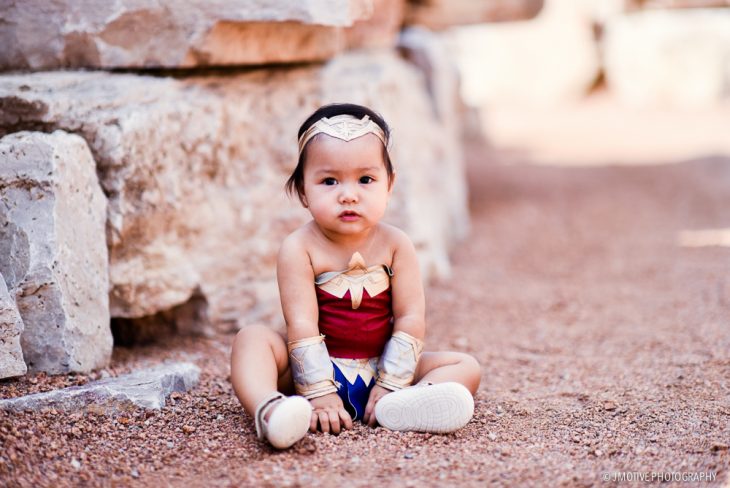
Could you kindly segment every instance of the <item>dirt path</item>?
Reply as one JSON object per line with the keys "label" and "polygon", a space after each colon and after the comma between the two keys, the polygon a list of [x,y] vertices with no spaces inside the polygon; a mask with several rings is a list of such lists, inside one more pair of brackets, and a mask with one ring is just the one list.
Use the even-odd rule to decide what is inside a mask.
{"label": "dirt path", "polygon": [[[340,436],[312,435],[288,452],[275,452],[255,440],[252,424],[230,392],[227,358],[232,335],[206,339],[175,338],[168,345],[116,350],[112,374],[166,358],[191,359],[204,368],[201,385],[155,414],[136,413],[114,419],[80,414],[70,416],[52,412],[11,416],[0,412],[0,484],[19,486],[90,484],[160,486],[299,485],[482,486],[487,482],[509,485],[614,485],[601,481],[605,472],[716,472],[715,486],[726,482],[730,460],[730,247],[683,248],[677,245],[677,233],[685,229],[730,228],[730,159],[719,158],[666,166],[607,168],[568,168],[475,164],[471,166],[473,236],[456,251],[453,279],[428,289],[429,347],[470,351],[482,362],[483,374],[474,420],[463,430],[453,435],[402,434],[359,427]],[[88,377],[72,375],[53,379],[39,377],[0,382],[0,397],[86,381]]]}

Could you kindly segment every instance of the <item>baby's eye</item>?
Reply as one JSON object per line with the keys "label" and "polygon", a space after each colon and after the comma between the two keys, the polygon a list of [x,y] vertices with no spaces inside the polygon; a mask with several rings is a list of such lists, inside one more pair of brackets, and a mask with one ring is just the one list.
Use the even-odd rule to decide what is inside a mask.
{"label": "baby's eye", "polygon": [[368,184],[374,181],[374,180],[372,177],[368,176],[364,176],[359,179],[360,184],[361,183],[364,184]]}
{"label": "baby's eye", "polygon": [[337,180],[336,179],[332,177],[328,177],[328,178],[323,179],[322,183],[329,186],[335,185],[337,182]]}

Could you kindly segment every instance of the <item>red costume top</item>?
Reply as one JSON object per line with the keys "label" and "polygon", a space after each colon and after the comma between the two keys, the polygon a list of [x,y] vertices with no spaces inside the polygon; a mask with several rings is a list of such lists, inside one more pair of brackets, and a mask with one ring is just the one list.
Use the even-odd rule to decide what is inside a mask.
{"label": "red costume top", "polygon": [[390,284],[391,270],[387,265],[365,266],[363,258],[359,253],[355,253],[350,261],[348,269],[344,271],[323,273],[317,276],[315,281],[319,312],[319,332],[325,335],[325,342],[331,357],[359,359],[380,356],[393,330],[392,298]]}

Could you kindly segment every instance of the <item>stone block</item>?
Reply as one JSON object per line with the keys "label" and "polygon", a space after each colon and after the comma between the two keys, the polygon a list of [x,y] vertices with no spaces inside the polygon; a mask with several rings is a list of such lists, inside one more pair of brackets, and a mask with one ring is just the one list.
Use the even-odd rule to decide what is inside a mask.
{"label": "stone block", "polygon": [[712,105],[730,96],[730,9],[693,9],[689,10],[646,10],[614,18],[606,24],[604,41],[605,73],[608,86],[623,101],[634,106],[670,106],[691,108]]}
{"label": "stone block", "polygon": [[131,411],[137,408],[158,409],[164,407],[166,399],[172,392],[187,392],[199,382],[200,369],[192,363],[167,363],[114,378],[103,379],[80,386],[72,387],[10,399],[0,400],[0,409],[12,411],[38,411],[44,409],[53,409],[63,412],[87,411],[102,414],[111,415]]}
{"label": "stone block", "polygon": [[545,0],[545,6],[538,16],[531,21],[471,26],[454,29],[448,33],[463,80],[462,93],[466,102],[475,106],[500,104],[549,106],[579,99],[587,94],[600,75],[600,61],[598,48],[593,29],[595,11],[591,3],[580,0]]}
{"label": "stone block", "polygon": [[331,58],[345,47],[344,28],[372,14],[372,0],[193,0],[184,2],[140,0],[119,0],[98,2],[94,0],[5,0],[2,7],[3,20],[0,24],[0,70],[21,69],[41,70],[75,67],[110,68],[173,68],[218,65],[238,65],[286,62],[319,61]]}
{"label": "stone block", "polygon": [[543,6],[544,0],[434,0],[427,1],[416,0],[410,0],[407,5],[405,25],[419,25],[430,29],[439,30],[459,25],[509,21],[527,20],[536,16]]}
{"label": "stone block", "polygon": [[[436,156],[440,161],[438,170],[431,176],[441,179],[439,194],[441,198],[421,202],[424,210],[413,217],[425,220],[415,227],[421,231],[429,233],[429,237],[423,236],[420,240],[428,242],[438,242],[444,246],[437,255],[442,259],[434,262],[430,274],[444,278],[450,276],[450,264],[447,253],[453,244],[466,237],[469,232],[468,196],[462,147],[462,102],[459,92],[459,77],[456,65],[441,36],[427,29],[418,27],[411,27],[404,30],[400,37],[398,46],[401,53],[406,59],[420,70],[425,82],[433,116],[439,123],[441,130],[441,149]],[[430,222],[430,215],[438,214],[444,211],[435,207],[442,206],[444,201],[451,202],[447,207],[448,217]],[[425,186],[416,193],[427,193],[434,182],[422,178],[419,182]],[[416,140],[418,134],[414,133],[411,137]]]}
{"label": "stone block", "polygon": [[24,375],[28,370],[24,361],[20,341],[20,337],[23,330],[23,323],[16,306],[14,298],[9,295],[5,281],[0,273],[0,379],[16,376]]}
{"label": "stone block", "polygon": [[460,160],[450,152],[452,133],[435,114],[423,74],[388,50],[347,53],[324,65],[281,70],[261,70],[219,77],[164,78],[123,74],[71,72],[5,76],[0,78],[0,105],[6,109],[0,119],[0,132],[39,127],[49,130],[61,128],[79,133],[89,144],[96,159],[100,181],[109,200],[107,234],[110,253],[110,309],[113,317],[139,318],[167,310],[188,301],[197,288],[208,301],[211,322],[253,322],[282,323],[274,270],[279,243],[290,231],[308,220],[309,214],[283,192],[283,186],[297,159],[296,131],[303,120],[322,103],[349,101],[368,105],[381,112],[394,128],[392,153],[399,175],[387,219],[413,235],[426,274],[440,267],[434,263],[448,261],[447,250],[454,234],[446,223],[455,215],[466,216],[465,198],[437,201],[433,198],[464,179]]}
{"label": "stone block", "polygon": [[395,47],[404,20],[406,0],[374,0],[373,13],[369,18],[356,21],[352,26],[345,29],[346,44],[348,49],[377,48],[390,48]]}
{"label": "stone block", "polygon": [[106,365],[111,355],[112,339],[109,324],[108,295],[108,258],[105,235],[106,201],[98,182],[95,162],[85,141],[77,135],[57,131],[52,134],[21,132],[8,135],[0,139],[0,249],[0,270],[16,302],[25,327],[21,340],[24,357],[30,370],[57,373],[72,371],[86,371]]}

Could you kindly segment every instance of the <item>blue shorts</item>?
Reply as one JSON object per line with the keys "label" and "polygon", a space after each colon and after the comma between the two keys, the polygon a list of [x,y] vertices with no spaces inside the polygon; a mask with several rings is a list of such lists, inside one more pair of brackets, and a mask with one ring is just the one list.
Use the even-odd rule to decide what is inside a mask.
{"label": "blue shorts", "polygon": [[338,389],[338,394],[342,400],[345,408],[354,420],[362,420],[368,400],[370,391],[375,384],[377,375],[377,368],[379,357],[361,359],[331,358],[332,363],[334,367],[335,379]]}

